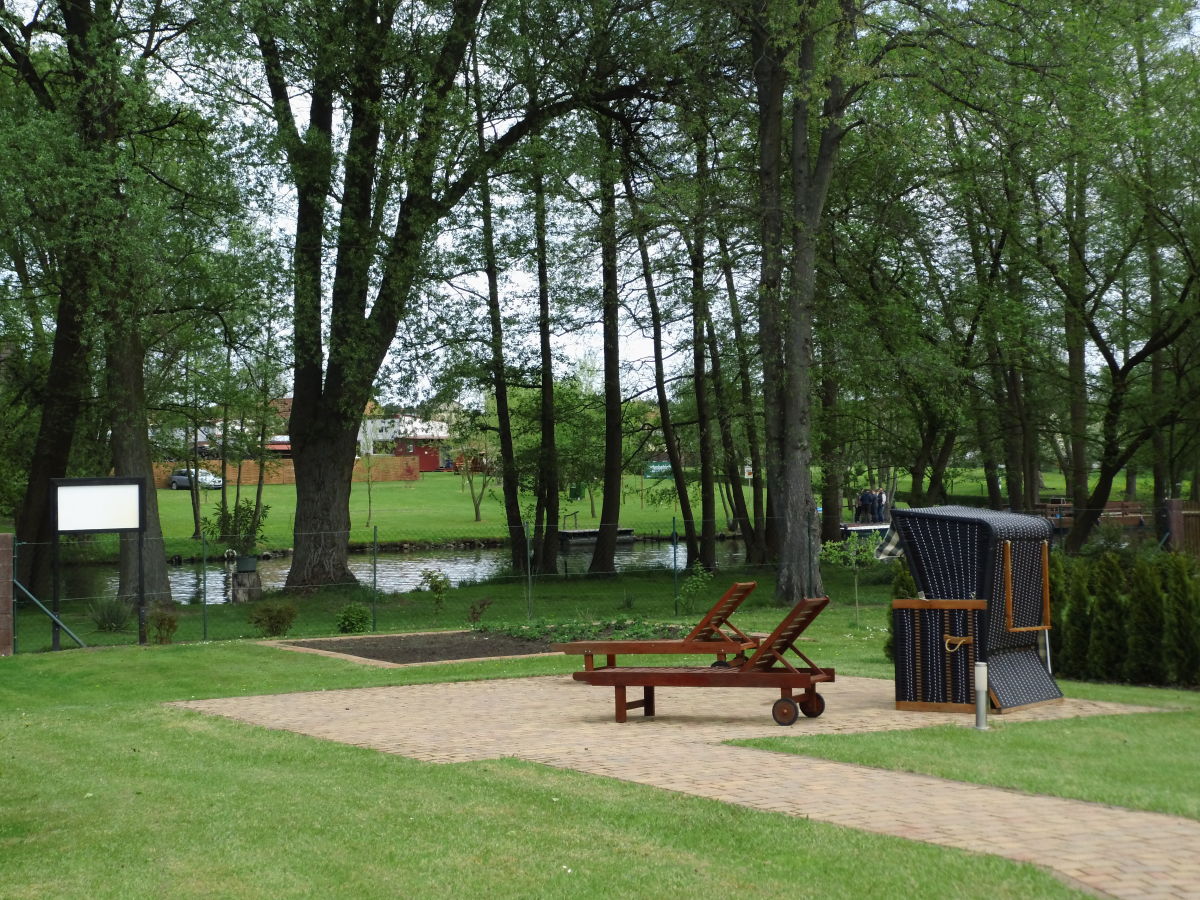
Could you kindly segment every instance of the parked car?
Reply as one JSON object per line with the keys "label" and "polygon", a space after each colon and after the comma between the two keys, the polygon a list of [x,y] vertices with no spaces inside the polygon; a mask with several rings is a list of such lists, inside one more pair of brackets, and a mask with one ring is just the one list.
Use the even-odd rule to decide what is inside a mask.
{"label": "parked car", "polygon": [[[173,472],[169,478],[168,488],[172,490],[182,489],[191,490],[193,469],[178,469]],[[203,488],[221,488],[223,479],[205,469],[199,469],[196,477],[199,486]]]}

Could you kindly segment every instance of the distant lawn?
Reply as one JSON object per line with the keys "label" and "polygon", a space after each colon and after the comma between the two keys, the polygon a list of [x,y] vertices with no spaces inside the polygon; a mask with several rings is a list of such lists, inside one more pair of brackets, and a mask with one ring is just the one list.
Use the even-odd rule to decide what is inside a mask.
{"label": "distant lawn", "polygon": [[438,894],[510,898],[720,896],[857,898],[867,896],[1084,897],[1038,869],[999,858],[950,850],[511,760],[448,765],[431,764],[160,706],[165,700],[529,674],[542,670],[540,660],[386,670],[237,643],[25,655],[0,661],[0,777],[0,846],[4,897],[408,897]]}
{"label": "distant lawn", "polygon": [[913,730],[850,735],[784,736],[736,742],[748,746],[1001,787],[1200,819],[1200,770],[1196,756],[1200,741],[1200,692],[1062,682],[1066,695],[1111,700],[1178,710],[1174,712],[1077,718],[1057,721],[1017,723],[998,715],[989,716],[989,732],[951,725]]}

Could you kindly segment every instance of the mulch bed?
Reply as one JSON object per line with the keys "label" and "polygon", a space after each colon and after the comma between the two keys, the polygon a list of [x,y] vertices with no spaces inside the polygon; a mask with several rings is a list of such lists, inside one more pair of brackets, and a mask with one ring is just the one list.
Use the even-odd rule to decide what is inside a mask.
{"label": "mulch bed", "polygon": [[550,652],[549,642],[518,638],[496,633],[466,632],[444,632],[440,633],[374,636],[346,639],[339,638],[295,641],[287,642],[296,646],[345,654],[394,663],[409,663],[524,655]]}

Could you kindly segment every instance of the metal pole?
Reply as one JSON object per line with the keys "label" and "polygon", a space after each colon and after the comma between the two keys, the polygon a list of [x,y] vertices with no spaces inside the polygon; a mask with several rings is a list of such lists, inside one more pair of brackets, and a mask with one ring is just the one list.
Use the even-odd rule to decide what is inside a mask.
{"label": "metal pole", "polygon": [[674,602],[674,613],[677,617],[679,613],[679,596],[678,573],[677,561],[678,547],[678,539],[676,521],[676,517],[673,516],[671,537],[672,543],[672,566],[673,580]]}
{"label": "metal pole", "polygon": [[987,663],[983,661],[975,661],[975,676],[974,680],[975,692],[976,717],[975,728],[982,731],[989,730],[987,722],[988,708],[988,690]]}
{"label": "metal pole", "polygon": [[530,530],[528,520],[524,520],[522,524],[526,554],[527,586],[527,619],[532,619],[533,615],[533,585],[532,562],[532,547]]}
{"label": "metal pole", "polygon": [[60,631],[58,620],[60,613],[60,585],[59,580],[60,564],[59,537],[56,527],[52,551],[54,576],[53,577],[52,608],[53,615],[52,620],[52,641],[51,650],[56,651],[61,649],[60,640]]}
{"label": "metal pole", "polygon": [[202,555],[201,584],[202,622],[202,640],[207,641],[208,637],[207,602],[207,549],[205,536],[201,535],[201,542]]}
{"label": "metal pole", "polygon": [[144,568],[144,531],[138,530],[138,608],[139,630],[139,644],[143,645],[148,643],[147,630],[147,619],[145,599]]}
{"label": "metal pole", "polygon": [[378,525],[374,525],[373,530],[372,559],[372,632],[377,631],[377,572],[378,550]]}
{"label": "metal pole", "polygon": [[[12,629],[13,640],[12,646],[14,656],[18,651],[18,611],[17,607],[18,597],[17,593],[14,589],[12,597],[12,610],[13,614]],[[14,539],[12,569],[14,581],[17,580],[19,571],[18,562],[18,554],[21,543]]]}

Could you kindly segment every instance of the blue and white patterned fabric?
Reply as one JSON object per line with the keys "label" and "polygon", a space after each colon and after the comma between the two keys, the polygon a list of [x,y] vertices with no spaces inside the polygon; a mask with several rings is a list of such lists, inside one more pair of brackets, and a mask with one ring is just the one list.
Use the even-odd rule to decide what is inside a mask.
{"label": "blue and white patterned fabric", "polygon": [[[1037,653],[1042,631],[1010,631],[1006,619],[1003,542],[1011,542],[1013,628],[1041,625],[1043,613],[1042,543],[1051,537],[1050,523],[1039,517],[956,506],[916,509],[892,509],[893,532],[876,553],[894,553],[893,545],[899,543],[919,590],[926,599],[964,600],[977,598],[987,601],[985,634],[976,635],[975,653],[989,664],[989,688],[1001,709],[1062,697]],[[940,699],[944,680],[941,654],[918,653],[917,671],[904,673],[905,684],[936,688],[934,694],[921,698],[929,702],[950,702]],[[913,662],[905,661],[905,669],[912,669]]]}

